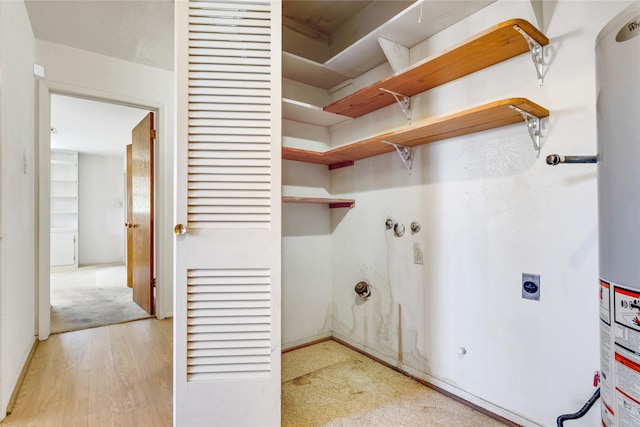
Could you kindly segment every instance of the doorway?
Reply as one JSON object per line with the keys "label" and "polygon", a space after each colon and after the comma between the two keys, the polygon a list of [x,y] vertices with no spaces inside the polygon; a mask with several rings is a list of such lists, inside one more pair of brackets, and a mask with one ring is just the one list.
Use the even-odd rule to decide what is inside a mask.
{"label": "doorway", "polygon": [[[151,112],[147,109],[127,106],[101,100],[51,93],[51,129],[49,153],[50,163],[50,269],[51,332],[55,333],[140,319],[150,315],[133,301],[133,293],[126,272],[127,264],[126,229],[128,200],[127,185],[126,151],[132,140],[132,129]],[[149,239],[149,253],[153,253],[153,239]]]}

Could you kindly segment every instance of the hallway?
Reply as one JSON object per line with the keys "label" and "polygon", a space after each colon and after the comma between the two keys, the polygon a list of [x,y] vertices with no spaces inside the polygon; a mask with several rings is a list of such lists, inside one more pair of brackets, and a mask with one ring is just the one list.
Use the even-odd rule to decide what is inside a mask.
{"label": "hallway", "polygon": [[39,343],[12,412],[0,425],[5,426],[92,426],[172,426],[172,320],[145,319],[138,321],[53,335],[48,340]]}

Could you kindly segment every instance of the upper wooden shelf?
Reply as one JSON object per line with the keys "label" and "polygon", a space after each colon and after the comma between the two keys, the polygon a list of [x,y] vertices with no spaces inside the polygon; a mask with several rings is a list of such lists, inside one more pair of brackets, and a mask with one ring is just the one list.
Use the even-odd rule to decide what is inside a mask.
{"label": "upper wooden shelf", "polygon": [[546,117],[550,114],[548,110],[524,98],[510,98],[490,103],[447,116],[421,121],[401,130],[393,131],[333,149],[326,152],[317,152],[288,147],[282,147],[282,155],[283,159],[330,165],[359,160],[396,150],[393,146],[382,142],[382,140],[411,147],[427,143],[517,123],[524,122],[523,115],[512,107],[517,108],[539,118]]}
{"label": "upper wooden shelf", "polygon": [[407,68],[324,107],[325,111],[356,118],[396,102],[395,98],[389,93],[379,90],[383,88],[410,97],[521,54],[530,50],[527,39],[515,27],[519,28],[542,46],[549,43],[548,38],[527,21],[520,19],[511,19],[503,22],[471,38],[439,55],[427,58]]}

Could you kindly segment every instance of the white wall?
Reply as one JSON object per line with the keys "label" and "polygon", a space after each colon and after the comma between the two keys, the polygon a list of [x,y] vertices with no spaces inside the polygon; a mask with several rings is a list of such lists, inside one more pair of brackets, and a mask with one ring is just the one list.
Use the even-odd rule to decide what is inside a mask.
{"label": "white wall", "polygon": [[[414,97],[414,121],[441,116],[507,97],[526,97],[550,110],[550,118],[544,121],[542,154],[537,160],[524,123],[419,146],[411,177],[394,152],[355,163],[354,167],[332,171],[330,192],[335,197],[355,197],[357,207],[347,212],[332,210],[331,258],[333,329],[335,335],[461,396],[526,425],[555,425],[556,416],[579,409],[595,390],[590,386],[594,371],[599,369],[596,179],[596,165],[547,166],[543,158],[550,153],[591,155],[596,153],[595,38],[599,30],[630,2],[590,1],[544,1],[543,31],[551,40],[545,51],[545,86],[540,87],[528,53]],[[529,1],[500,0],[410,50],[412,62],[439,52],[491,26],[510,18],[524,18],[539,27]],[[330,145],[339,145],[406,124],[396,104],[332,128]],[[521,299],[521,273],[541,274],[541,301],[535,302]],[[397,238],[383,226],[388,216],[407,226],[414,220],[422,224],[422,232]],[[352,287],[363,278],[373,285],[373,295],[364,305],[357,302]],[[599,411],[596,407],[576,426],[599,426]],[[413,264],[413,243],[424,245],[425,265]],[[399,306],[402,314],[402,365],[399,355]],[[375,69],[355,82],[357,87],[386,67]],[[283,257],[285,265],[307,257],[298,253],[294,259]],[[468,350],[464,357],[458,353],[460,346]]]}
{"label": "white wall", "polygon": [[[331,331],[331,215],[327,205],[309,204],[294,204],[284,203],[282,212],[282,347],[286,349],[302,343],[329,336]],[[284,160],[282,182],[284,196],[328,197],[330,184],[330,175],[326,166]],[[285,144],[290,142],[291,136],[284,137]]]}
{"label": "white wall", "polygon": [[159,109],[156,167],[156,241],[158,298],[157,315],[161,318],[172,313],[173,301],[172,281],[173,259],[173,195],[175,90],[174,73],[162,69],[146,66],[40,40],[36,40],[36,59],[45,69],[45,81],[55,91],[88,95],[104,99],[120,101],[141,106]]}
{"label": "white wall", "polygon": [[109,156],[84,153],[79,153],[79,171],[78,186],[79,190],[78,241],[78,260],[80,265],[89,265],[115,263],[123,263],[125,248],[125,187],[124,156]]}
{"label": "white wall", "polygon": [[34,309],[35,287],[35,251],[34,128],[34,87],[33,66],[35,53],[34,38],[23,1],[4,2],[0,3],[0,66],[2,101],[0,109],[2,188],[0,192],[2,239],[0,263],[0,419],[4,418],[8,402],[35,339],[35,314]]}

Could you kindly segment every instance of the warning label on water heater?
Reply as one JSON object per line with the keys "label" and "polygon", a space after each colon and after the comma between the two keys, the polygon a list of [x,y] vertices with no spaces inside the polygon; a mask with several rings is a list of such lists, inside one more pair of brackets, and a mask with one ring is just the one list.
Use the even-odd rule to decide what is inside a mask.
{"label": "warning label on water heater", "polygon": [[614,318],[615,322],[614,331],[614,340],[616,344],[636,354],[640,354],[640,292],[616,286],[614,288]]}
{"label": "warning label on water heater", "polygon": [[615,358],[616,396],[616,404],[615,413],[617,414],[620,427],[632,427],[640,425],[640,360],[633,354],[622,351],[615,351]]}
{"label": "warning label on water heater", "polygon": [[600,279],[599,296],[599,307],[600,319],[610,326],[610,284]]}
{"label": "warning label on water heater", "polygon": [[613,402],[613,383],[614,379],[612,374],[613,372],[612,365],[613,361],[613,357],[610,331],[610,327],[601,321],[600,324],[600,335],[601,349],[600,353],[601,357],[600,383],[602,402]]}

